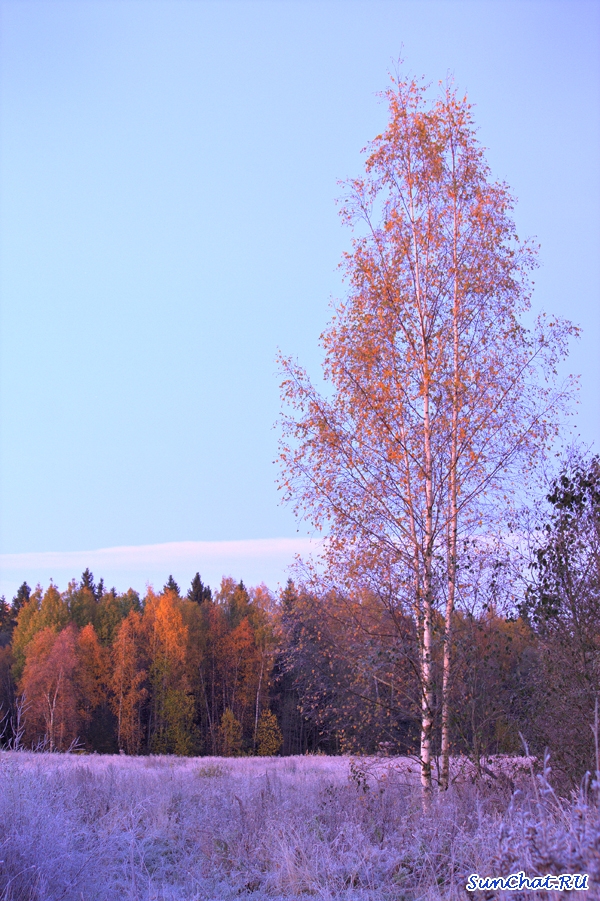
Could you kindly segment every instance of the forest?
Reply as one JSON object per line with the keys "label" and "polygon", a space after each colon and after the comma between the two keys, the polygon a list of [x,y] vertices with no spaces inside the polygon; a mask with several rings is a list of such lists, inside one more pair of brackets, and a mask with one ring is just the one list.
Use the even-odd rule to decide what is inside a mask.
{"label": "forest", "polygon": [[[62,593],[56,585],[31,590],[25,582],[10,603],[0,601],[0,715],[3,747],[103,753],[246,756],[295,755],[309,752],[419,756],[420,691],[415,621],[397,610],[381,616],[381,599],[372,591],[350,597],[332,589],[322,595],[290,580],[277,597],[264,586],[249,588],[227,577],[215,592],[196,575],[185,593],[170,576],[161,591],[116,593],[87,570]],[[471,608],[461,604],[453,614],[453,678],[451,688],[451,754],[468,756],[479,765],[487,756],[525,754],[523,739],[537,756],[550,747],[555,773],[572,782],[594,767],[593,720],[597,693],[600,596],[600,458],[571,454],[539,503],[528,546],[465,548],[461,558],[460,588],[473,600]],[[438,617],[434,645],[434,682],[441,683],[443,623]],[[440,755],[441,713],[437,688],[434,697],[434,755]]]}

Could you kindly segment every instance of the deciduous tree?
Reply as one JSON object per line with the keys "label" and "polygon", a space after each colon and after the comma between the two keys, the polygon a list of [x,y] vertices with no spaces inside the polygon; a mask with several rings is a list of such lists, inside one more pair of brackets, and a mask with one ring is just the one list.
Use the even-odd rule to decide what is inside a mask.
{"label": "deciduous tree", "polygon": [[[535,261],[534,247],[518,239],[512,216],[513,199],[505,185],[493,181],[477,138],[469,103],[449,85],[432,102],[423,83],[397,77],[386,94],[390,122],[368,149],[365,177],[348,182],[341,209],[344,221],[355,229],[353,248],[342,262],[348,286],[347,300],[337,303],[332,322],[321,337],[325,353],[324,376],[331,390],[321,395],[299,364],[282,357],[284,414],[282,452],[284,496],[318,528],[328,528],[325,558],[329,580],[345,595],[368,586],[378,592],[390,614],[411,610],[417,628],[421,690],[421,779],[426,795],[431,790],[435,694],[442,693],[442,784],[448,784],[452,629],[460,538],[499,520],[512,490],[554,436],[558,411],[571,387],[554,389],[554,371],[573,329],[568,323],[542,318],[532,332],[522,324],[529,306],[529,273]],[[442,685],[436,685],[434,659],[438,650],[442,657]],[[435,616],[443,608],[445,626],[436,637]]]}
{"label": "deciduous tree", "polygon": [[12,644],[14,659],[13,673],[17,682],[21,678],[25,661],[26,652],[30,642],[36,634],[47,627],[51,627],[54,631],[58,631],[68,624],[70,616],[68,605],[56,586],[52,582],[44,594],[38,585],[20,611],[18,616]]}
{"label": "deciduous tree", "polygon": [[220,749],[220,753],[224,756],[237,756],[241,753],[242,747],[242,726],[230,708],[226,708],[222,716],[219,729]]}
{"label": "deciduous tree", "polygon": [[142,708],[149,692],[145,684],[148,674],[148,638],[143,627],[141,612],[132,609],[119,625],[111,651],[112,674],[110,679],[111,697],[111,707],[117,720],[117,742],[119,750],[124,750],[129,754],[136,754],[140,751],[143,739]]}
{"label": "deciduous tree", "polygon": [[27,647],[25,666],[19,685],[19,692],[26,705],[26,722],[25,737],[28,742],[34,744],[39,742],[50,751],[65,751],[78,738],[81,721],[78,706],[78,699],[74,675],[77,665],[77,628],[71,624],[58,633],[49,625],[37,633]]}
{"label": "deciduous tree", "polygon": [[263,711],[258,721],[257,734],[257,752],[259,756],[274,756],[280,751],[283,741],[283,737],[279,726],[276,717],[273,712],[267,709]]}
{"label": "deciduous tree", "polygon": [[174,591],[166,590],[158,596],[148,593],[144,615],[150,640],[150,657],[149,676],[151,687],[152,711],[150,733],[150,747],[154,752],[165,753],[190,754],[193,749],[193,717],[194,707],[185,665],[188,631],[183,619],[182,610],[182,601]]}
{"label": "deciduous tree", "polygon": [[399,614],[394,618],[382,607],[380,599],[368,593],[346,597],[334,591],[318,594],[302,591],[294,597],[287,590],[282,609],[282,649],[286,668],[298,693],[300,709],[306,720],[318,728],[322,747],[349,752],[377,752],[381,746],[394,748],[396,753],[413,754],[418,746],[417,725],[419,721],[420,685],[415,673],[418,663],[418,649],[414,621],[408,616]]}
{"label": "deciduous tree", "polygon": [[[77,663],[74,674],[78,703],[78,712],[80,720],[80,737],[86,748],[90,750],[102,740],[102,732],[108,732],[106,721],[107,717],[102,715],[108,713],[109,651],[100,644],[93,625],[89,623],[81,629],[77,637],[76,647]],[[106,748],[106,740],[111,741],[106,735],[104,741]],[[104,723],[104,729],[99,727]]]}
{"label": "deciduous tree", "polygon": [[114,640],[120,626],[123,621],[132,610],[140,612],[142,608],[139,596],[132,588],[123,594],[118,595],[115,589],[105,592],[98,604],[96,631],[101,642],[106,645],[111,645]]}

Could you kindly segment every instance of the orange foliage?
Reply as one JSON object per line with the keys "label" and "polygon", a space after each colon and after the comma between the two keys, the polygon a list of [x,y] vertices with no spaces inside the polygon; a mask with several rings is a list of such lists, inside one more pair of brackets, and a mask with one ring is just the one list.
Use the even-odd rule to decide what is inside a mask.
{"label": "orange foliage", "polygon": [[79,633],[77,643],[77,650],[78,662],[76,674],[77,687],[80,700],[80,715],[84,721],[89,721],[93,712],[101,703],[105,696],[108,677],[108,655],[106,649],[101,646],[93,625],[88,623]]}
{"label": "orange foliage", "polygon": [[183,620],[183,606],[185,602],[174,591],[167,590],[157,596],[150,591],[147,598],[144,618],[149,633],[151,658],[149,669],[149,677],[152,688],[152,709],[150,747],[157,753],[167,753],[190,754],[193,749],[193,701],[186,668],[186,655],[188,636],[188,627]]}
{"label": "orange foliage", "polygon": [[349,290],[321,339],[325,353],[324,374],[332,389],[325,397],[314,388],[306,372],[293,360],[282,358],[282,398],[289,410],[283,418],[282,487],[298,514],[329,533],[324,555],[330,583],[351,595],[358,586],[379,593],[386,611],[410,610],[417,624],[420,647],[422,782],[430,791],[434,700],[435,610],[445,603],[443,751],[447,771],[451,632],[459,538],[496,523],[506,509],[506,499],[556,433],[556,414],[569,396],[570,387],[553,389],[556,360],[566,352],[566,339],[575,331],[569,323],[542,320],[534,333],[522,326],[521,316],[529,307],[528,272],[535,263],[535,248],[518,240],[511,216],[513,200],[505,186],[492,182],[467,101],[448,85],[432,103],[422,82],[397,78],[386,94],[390,117],[386,129],[370,144],[365,177],[347,182],[341,217],[356,230],[352,250],[342,262]]}
{"label": "orange foliage", "polygon": [[80,721],[74,677],[77,666],[77,628],[71,624],[58,634],[49,625],[37,633],[27,647],[25,666],[19,689],[25,703],[25,741],[34,744],[40,743],[49,750],[67,750],[78,737]]}
{"label": "orange foliage", "polygon": [[139,612],[132,610],[122,622],[117,632],[111,651],[111,661],[112,673],[109,681],[111,692],[111,707],[117,719],[117,741],[119,750],[125,750],[129,754],[139,753],[143,737],[143,733],[141,717],[142,707],[148,693],[144,683],[147,677],[145,658],[146,635],[143,628],[142,617]]}

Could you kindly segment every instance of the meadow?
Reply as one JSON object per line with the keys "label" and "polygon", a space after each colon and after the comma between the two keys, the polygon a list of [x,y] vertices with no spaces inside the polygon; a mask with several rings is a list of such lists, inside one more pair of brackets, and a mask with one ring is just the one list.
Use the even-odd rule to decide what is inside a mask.
{"label": "meadow", "polygon": [[[551,787],[549,769],[534,776],[526,758],[489,762],[477,779],[471,765],[454,761],[454,783],[449,791],[434,798],[429,809],[423,810],[416,763],[406,759],[311,756],[280,758],[222,758],[130,757],[0,751],[0,898],[5,901],[222,901],[244,897],[259,899],[346,899],[350,901],[403,901],[496,897],[482,892],[467,894],[464,887],[469,874],[589,872],[591,880],[586,899],[600,897],[600,827],[593,785],[567,800],[557,798]],[[531,892],[531,897],[551,897],[547,892]],[[528,893],[511,893],[510,897],[524,899]]]}

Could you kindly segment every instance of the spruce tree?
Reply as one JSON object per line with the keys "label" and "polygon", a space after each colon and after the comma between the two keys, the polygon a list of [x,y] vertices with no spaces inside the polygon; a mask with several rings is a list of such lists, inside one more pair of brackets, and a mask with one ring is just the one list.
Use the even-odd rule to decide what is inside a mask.
{"label": "spruce tree", "polygon": [[8,644],[14,627],[14,622],[10,605],[7,602],[3,594],[0,598],[0,648]]}
{"label": "spruce tree", "polygon": [[23,606],[29,601],[31,594],[31,589],[26,582],[23,582],[12,601],[12,613],[15,620]]}
{"label": "spruce tree", "polygon": [[96,589],[93,578],[93,573],[87,567],[81,577],[81,589],[88,589],[91,593],[95,595]]}
{"label": "spruce tree", "polygon": [[178,585],[171,574],[169,577],[166,583],[163,588],[163,592],[171,591],[175,593],[180,598],[180,590]]}
{"label": "spruce tree", "polygon": [[191,586],[187,593],[187,598],[192,601],[200,605],[205,601],[212,601],[212,593],[210,588],[208,585],[204,585],[198,572],[197,572],[192,581]]}

